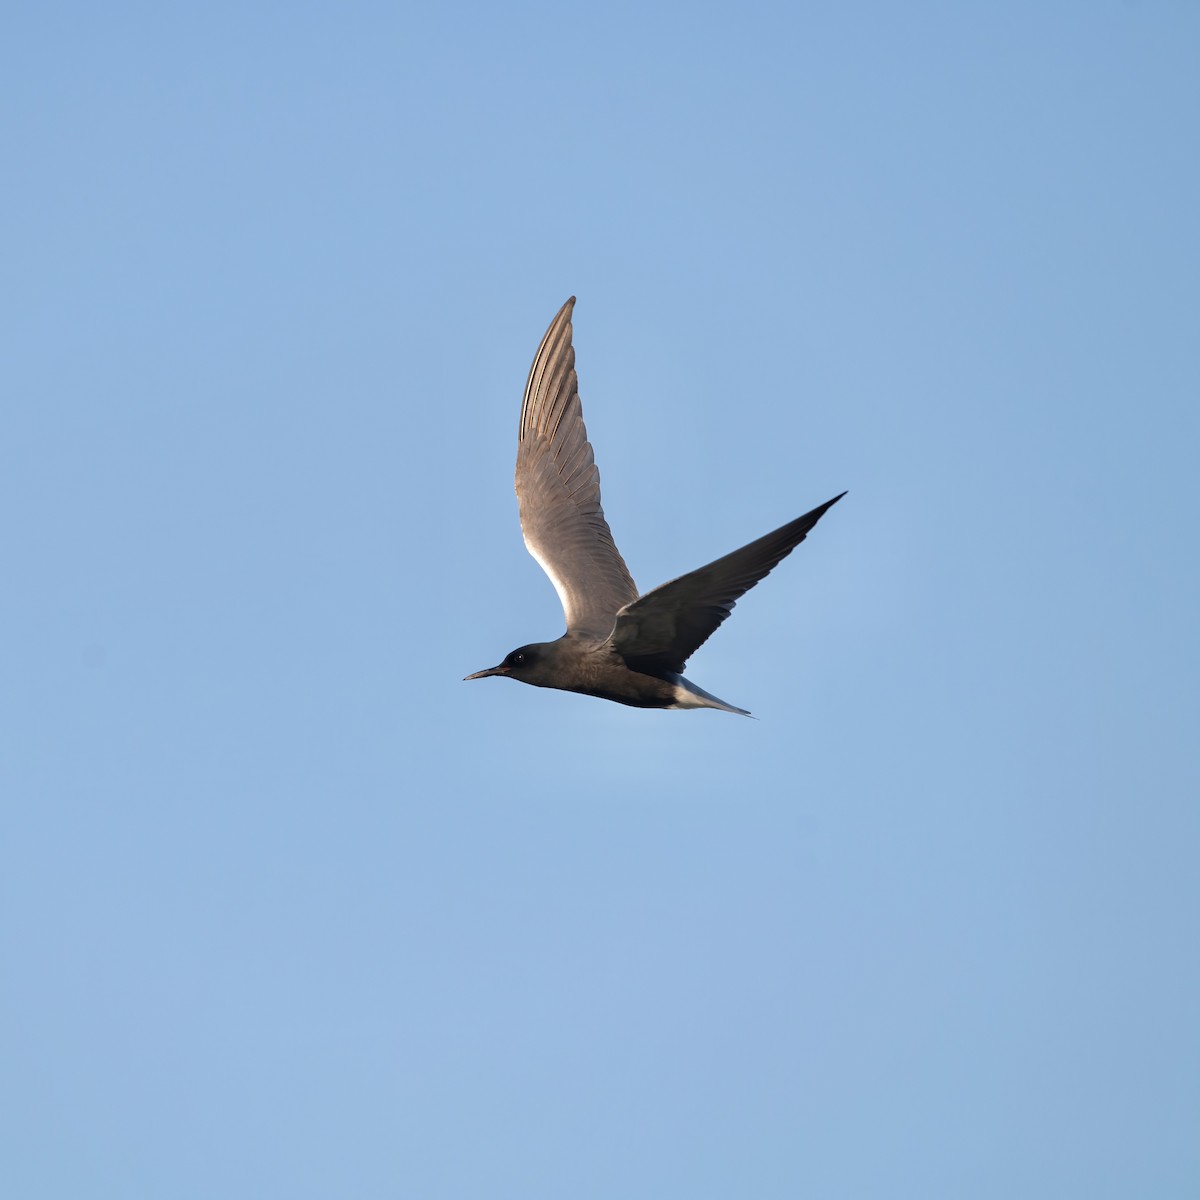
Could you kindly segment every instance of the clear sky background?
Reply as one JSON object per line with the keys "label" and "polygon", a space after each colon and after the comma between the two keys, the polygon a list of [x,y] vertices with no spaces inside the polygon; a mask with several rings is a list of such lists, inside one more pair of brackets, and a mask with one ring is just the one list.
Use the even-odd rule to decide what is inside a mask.
{"label": "clear sky background", "polygon": [[[4,426],[0,456],[0,1192],[11,1197],[297,1198],[1194,1197],[1200,1192],[1200,554],[1200,9],[1188,2],[1046,4],[24,5],[8,10],[0,39],[0,288]],[[563,628],[555,592],[521,544],[512,481],[520,393],[538,338],[571,293],[583,403],[616,539],[643,589],[715,558],[848,488],[849,495],[692,660],[689,677],[759,717],[651,712],[464,675]]]}

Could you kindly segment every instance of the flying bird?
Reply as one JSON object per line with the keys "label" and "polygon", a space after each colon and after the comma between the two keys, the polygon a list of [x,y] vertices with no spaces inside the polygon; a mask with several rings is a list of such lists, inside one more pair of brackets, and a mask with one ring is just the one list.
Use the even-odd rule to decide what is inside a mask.
{"label": "flying bird", "polygon": [[553,319],[536,353],[526,385],[521,413],[515,483],[525,544],[556,589],[565,611],[566,633],[555,641],[525,644],[507,655],[501,664],[466,676],[467,681],[497,675],[537,686],[577,692],[637,707],[675,709],[711,708],[747,716],[751,714],[708,693],[682,675],[688,659],[727,618],[739,598],[763,578],[801,542],[842,493],[804,515],[729,554],[640,596],[611,534],[601,506],[599,475],[583,421],[570,323],[575,300],[572,296]]}

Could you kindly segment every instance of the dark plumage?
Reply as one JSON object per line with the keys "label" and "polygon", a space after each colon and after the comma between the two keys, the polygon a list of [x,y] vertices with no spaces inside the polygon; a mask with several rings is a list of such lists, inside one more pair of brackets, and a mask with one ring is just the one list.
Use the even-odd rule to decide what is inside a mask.
{"label": "dark plumage", "polygon": [[465,677],[507,676],[533,685],[579,692],[641,708],[710,708],[750,715],[704,691],[681,675],[689,657],[729,615],[737,600],[791,552],[843,493],[780,528],[699,569],[660,586],[640,597],[606,522],[600,500],[599,475],[583,421],[572,343],[572,296],[555,317],[539,346],[527,381],[521,415],[516,475],[521,524],[527,548],[547,573],[562,601],[568,630],[554,642],[528,644],[510,653],[500,665]]}

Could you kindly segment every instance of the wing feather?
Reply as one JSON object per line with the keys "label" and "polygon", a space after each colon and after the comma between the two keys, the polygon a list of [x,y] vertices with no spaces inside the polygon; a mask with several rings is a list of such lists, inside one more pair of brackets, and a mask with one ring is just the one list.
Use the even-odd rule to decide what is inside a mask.
{"label": "wing feather", "polygon": [[524,540],[529,551],[550,578],[563,604],[568,632],[603,640],[611,633],[618,610],[637,598],[637,589],[614,542],[600,502],[599,474],[583,420],[574,361],[571,318],[574,296],[559,311],[542,340],[530,370],[522,407],[515,481]]}
{"label": "wing feather", "polygon": [[762,579],[804,539],[824,513],[846,493],[841,494],[801,517],[707,565],[656,588],[620,609],[610,643],[632,669],[655,675],[665,671],[682,673],[690,655],[709,637],[730,614],[738,598]]}

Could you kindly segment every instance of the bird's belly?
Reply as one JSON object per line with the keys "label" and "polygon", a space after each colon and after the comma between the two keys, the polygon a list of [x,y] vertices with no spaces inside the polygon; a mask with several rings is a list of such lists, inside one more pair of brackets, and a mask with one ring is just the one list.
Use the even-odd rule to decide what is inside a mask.
{"label": "bird's belly", "polygon": [[598,673],[598,677],[579,682],[568,689],[583,694],[639,708],[654,708],[661,709],[679,707],[676,686],[658,678],[627,670],[623,670],[610,677],[608,672]]}

